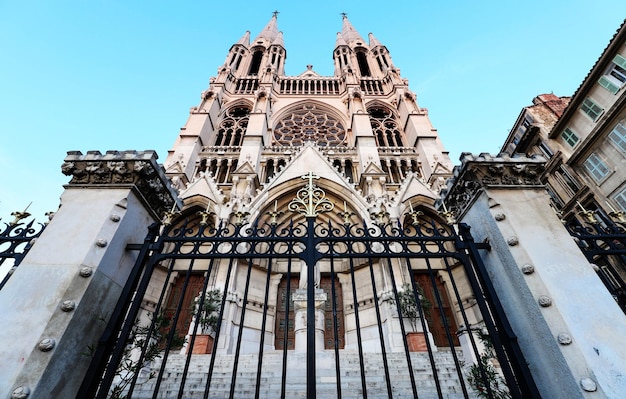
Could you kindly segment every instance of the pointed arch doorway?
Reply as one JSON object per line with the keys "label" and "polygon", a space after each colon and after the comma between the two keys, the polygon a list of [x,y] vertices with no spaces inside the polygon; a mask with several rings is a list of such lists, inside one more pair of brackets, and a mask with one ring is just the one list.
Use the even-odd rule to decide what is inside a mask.
{"label": "pointed arch doorway", "polygon": [[[298,288],[299,284],[299,276],[292,276],[289,282],[289,290],[287,278],[283,277],[278,288],[278,294],[275,331],[275,349],[280,350],[284,349],[293,350],[295,346],[295,332],[294,328],[295,324],[294,320],[295,316],[293,299],[289,298]],[[335,295],[334,302],[336,305],[336,315],[333,315],[332,287],[333,283],[331,276],[322,275],[320,281],[320,287],[324,292],[329,300],[326,301],[324,311],[324,349],[333,349],[335,337],[333,323],[337,324],[337,340],[339,349],[345,348],[345,333],[343,299],[341,285],[337,279],[334,280],[334,288]],[[285,328],[287,328],[287,333],[285,341]]]}

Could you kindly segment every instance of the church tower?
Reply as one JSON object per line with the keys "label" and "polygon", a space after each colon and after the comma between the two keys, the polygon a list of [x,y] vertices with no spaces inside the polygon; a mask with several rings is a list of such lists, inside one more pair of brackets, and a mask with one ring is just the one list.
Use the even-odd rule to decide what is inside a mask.
{"label": "church tower", "polygon": [[[506,391],[514,398],[582,398],[595,391],[599,397],[619,397],[626,385],[618,376],[624,375],[626,319],[601,279],[585,257],[549,205],[549,197],[540,179],[547,163],[543,157],[465,154],[451,180],[452,166],[425,109],[420,107],[387,49],[371,32],[366,41],[344,14],[333,51],[334,75],[321,77],[310,64],[297,76],[285,75],[286,50],[276,13],[254,40],[248,31],[232,46],[182,129],[162,168],[153,151],[68,152],[61,171],[71,178],[62,197],[62,205],[41,235],[21,221],[29,215],[20,211],[0,234],[5,257],[15,260],[11,273],[0,284],[0,304],[7,327],[0,334],[8,344],[0,349],[0,393],[11,398],[68,397],[105,399],[111,397],[246,398],[417,397],[470,398],[486,391],[493,398]],[[580,212],[601,232],[592,211]],[[615,212],[621,226],[616,240],[623,240],[623,215]]]}
{"label": "church tower", "polygon": [[334,76],[320,76],[310,65],[298,76],[286,76],[284,67],[287,54],[275,13],[261,32],[251,41],[247,31],[230,49],[216,76],[211,78],[209,88],[202,93],[200,103],[191,109],[189,118],[165,161],[166,172],[173,180],[186,204],[211,202],[222,219],[238,208],[257,216],[262,208],[280,198],[295,177],[314,169],[332,188],[326,187],[327,192],[334,192],[361,216],[369,218],[370,214],[382,208],[396,218],[409,201],[431,207],[445,179],[451,175],[451,162],[429,119],[427,110],[418,106],[415,96],[395,65],[387,48],[370,32],[367,42],[344,14],[333,52]]}

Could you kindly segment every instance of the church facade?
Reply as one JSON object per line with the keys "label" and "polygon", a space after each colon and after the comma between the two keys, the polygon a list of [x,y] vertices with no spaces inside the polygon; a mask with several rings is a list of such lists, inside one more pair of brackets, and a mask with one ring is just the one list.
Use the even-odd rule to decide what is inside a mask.
{"label": "church facade", "polygon": [[[385,46],[370,33],[365,41],[345,15],[335,43],[333,76],[319,76],[310,65],[299,76],[285,76],[286,49],[275,14],[254,40],[247,31],[232,47],[185,124],[161,167],[153,152],[69,152],[61,171],[71,177],[56,215],[0,290],[0,303],[12,328],[0,332],[5,340],[21,339],[0,351],[9,361],[0,365],[0,395],[11,397],[257,398],[262,397],[435,397],[442,398],[509,397],[563,398],[616,397],[626,386],[619,376],[626,368],[622,338],[626,333],[625,317],[548,204],[550,198],[540,178],[547,162],[542,156],[462,156],[462,164],[454,168],[424,108],[420,107]],[[609,337],[594,332],[612,331]]]}

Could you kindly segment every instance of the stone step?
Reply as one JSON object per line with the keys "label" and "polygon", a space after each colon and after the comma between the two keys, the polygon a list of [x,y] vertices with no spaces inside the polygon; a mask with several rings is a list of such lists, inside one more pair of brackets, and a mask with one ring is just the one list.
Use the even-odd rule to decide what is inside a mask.
{"label": "stone step", "polygon": [[[363,397],[360,363],[358,353],[343,350],[340,354],[340,371],[341,397],[348,399]],[[259,389],[259,398],[280,398],[283,355],[281,351],[272,351],[264,354]],[[463,397],[461,386],[451,351],[440,351],[433,354],[442,392],[445,398],[454,399]],[[337,397],[337,379],[335,365],[334,352],[327,351],[316,354],[316,388],[317,396],[321,398]],[[306,398],[306,354],[289,352],[287,360],[285,391],[286,398]],[[257,376],[258,356],[253,353],[239,356],[235,384],[235,398],[240,399],[254,398]],[[387,387],[381,353],[366,353],[363,360],[367,394],[371,398],[388,397]],[[184,394],[185,399],[203,398],[211,355],[192,355],[185,381]],[[387,353],[388,365],[392,396],[400,398],[413,397],[405,353]],[[187,356],[178,354],[169,354],[157,397],[161,399],[176,398],[183,379],[183,371]],[[411,360],[415,382],[420,398],[433,398],[438,397],[429,358],[426,353],[411,353]],[[218,354],[216,358],[210,386],[210,398],[228,398],[231,387],[234,356]],[[156,378],[148,379],[149,373],[158,374],[163,359],[157,359],[149,370],[145,369],[131,397],[139,399],[151,398],[156,386]],[[457,355],[462,363],[461,355]]]}

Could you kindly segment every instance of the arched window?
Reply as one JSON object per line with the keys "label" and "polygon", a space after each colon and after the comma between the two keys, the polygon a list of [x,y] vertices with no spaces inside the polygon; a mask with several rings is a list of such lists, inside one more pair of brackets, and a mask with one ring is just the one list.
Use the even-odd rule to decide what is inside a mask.
{"label": "arched window", "polygon": [[263,55],[263,51],[259,50],[256,50],[253,55],[249,73],[249,75],[257,75],[259,71]]}
{"label": "arched window", "polygon": [[301,146],[307,141],[313,141],[319,146],[338,146],[345,145],[346,137],[346,132],[341,122],[327,113],[313,105],[306,104],[295,109],[290,113],[283,117],[276,125],[274,129],[274,137],[277,143],[281,145],[292,146]]}
{"label": "arched window", "polygon": [[240,146],[248,124],[250,109],[249,107],[240,105],[231,108],[226,111],[220,124],[216,135],[215,144],[217,146]]}
{"label": "arched window", "polygon": [[367,60],[366,54],[364,52],[360,51],[356,53],[357,59],[358,64],[361,76],[363,76],[367,77],[371,75],[369,66]]}
{"label": "arched window", "polygon": [[368,110],[371,125],[378,147],[401,147],[405,146],[403,135],[398,125],[392,112],[382,107],[375,107]]}

